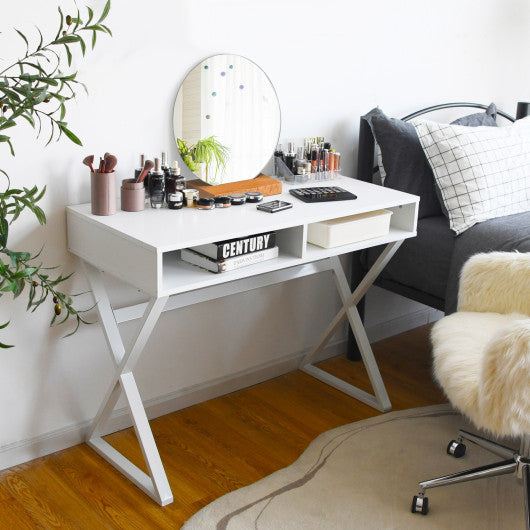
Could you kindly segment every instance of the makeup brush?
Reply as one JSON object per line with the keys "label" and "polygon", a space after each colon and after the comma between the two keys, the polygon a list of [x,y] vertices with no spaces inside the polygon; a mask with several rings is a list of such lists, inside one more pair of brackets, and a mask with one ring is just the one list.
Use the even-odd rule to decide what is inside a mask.
{"label": "makeup brush", "polygon": [[91,170],[91,172],[95,173],[93,166],[94,159],[94,155],[89,155],[83,159],[83,164],[87,165]]}
{"label": "makeup brush", "polygon": [[144,164],[143,169],[138,178],[135,182],[143,182],[144,179],[150,170],[154,167],[154,163],[150,160],[146,160]]}
{"label": "makeup brush", "polygon": [[113,171],[117,164],[117,157],[113,155],[106,153],[105,158],[105,172],[109,173]]}

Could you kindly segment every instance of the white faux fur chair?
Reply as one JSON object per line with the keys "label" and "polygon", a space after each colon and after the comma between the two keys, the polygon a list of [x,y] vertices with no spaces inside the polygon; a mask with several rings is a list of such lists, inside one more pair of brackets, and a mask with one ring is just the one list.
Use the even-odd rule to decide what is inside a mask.
{"label": "white faux fur chair", "polygon": [[413,498],[412,511],[426,515],[428,511],[428,498],[424,495],[425,489],[503,474],[514,473],[523,480],[527,528],[530,528],[530,261],[530,253],[492,252],[475,255],[468,260],[461,273],[457,312],[443,318],[435,324],[431,333],[435,376],[453,405],[464,414],[478,427],[497,435],[521,437],[519,452],[465,431],[460,431],[458,440],[449,442],[447,453],[459,458],[465,454],[464,439],[477,444],[506,459],[501,462],[419,483],[421,492]]}

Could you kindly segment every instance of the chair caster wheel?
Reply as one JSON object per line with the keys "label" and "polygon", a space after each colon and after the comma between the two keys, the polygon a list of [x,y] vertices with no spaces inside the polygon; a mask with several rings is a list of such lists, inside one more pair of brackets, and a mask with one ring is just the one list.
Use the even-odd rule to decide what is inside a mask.
{"label": "chair caster wheel", "polygon": [[456,440],[451,440],[448,445],[446,450],[448,454],[456,458],[460,458],[464,456],[466,452],[466,445]]}
{"label": "chair caster wheel", "polygon": [[411,512],[414,513],[420,513],[423,515],[427,515],[428,513],[428,498],[420,495],[421,496],[414,496],[412,501]]}

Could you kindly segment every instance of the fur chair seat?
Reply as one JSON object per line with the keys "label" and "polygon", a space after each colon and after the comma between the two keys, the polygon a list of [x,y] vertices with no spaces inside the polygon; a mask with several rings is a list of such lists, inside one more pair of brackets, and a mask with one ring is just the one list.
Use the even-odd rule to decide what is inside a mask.
{"label": "fur chair seat", "polygon": [[530,362],[530,319],[526,315],[515,313],[508,314],[459,311],[438,321],[433,328],[431,335],[433,350],[435,376],[453,405],[480,427],[499,435],[519,435],[530,431],[530,390],[529,386]]}
{"label": "fur chair seat", "polygon": [[473,255],[466,263],[461,272],[457,312],[445,317],[435,324],[431,333],[435,376],[453,405],[474,422],[477,427],[486,429],[497,435],[519,436],[530,432],[530,253],[504,252],[491,252]]}

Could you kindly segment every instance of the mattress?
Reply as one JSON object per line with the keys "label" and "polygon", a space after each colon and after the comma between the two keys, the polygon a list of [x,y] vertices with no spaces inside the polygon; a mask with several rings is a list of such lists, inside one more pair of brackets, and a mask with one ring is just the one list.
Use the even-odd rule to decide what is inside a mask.
{"label": "mattress", "polygon": [[[440,299],[445,299],[447,286],[451,264],[451,259],[455,242],[455,237],[449,227],[444,215],[420,218],[417,228],[417,237],[406,239],[380,275],[380,279],[395,282],[407,287],[423,292]],[[384,248],[380,246],[363,251],[361,258],[363,268],[368,269],[375,261]]]}

